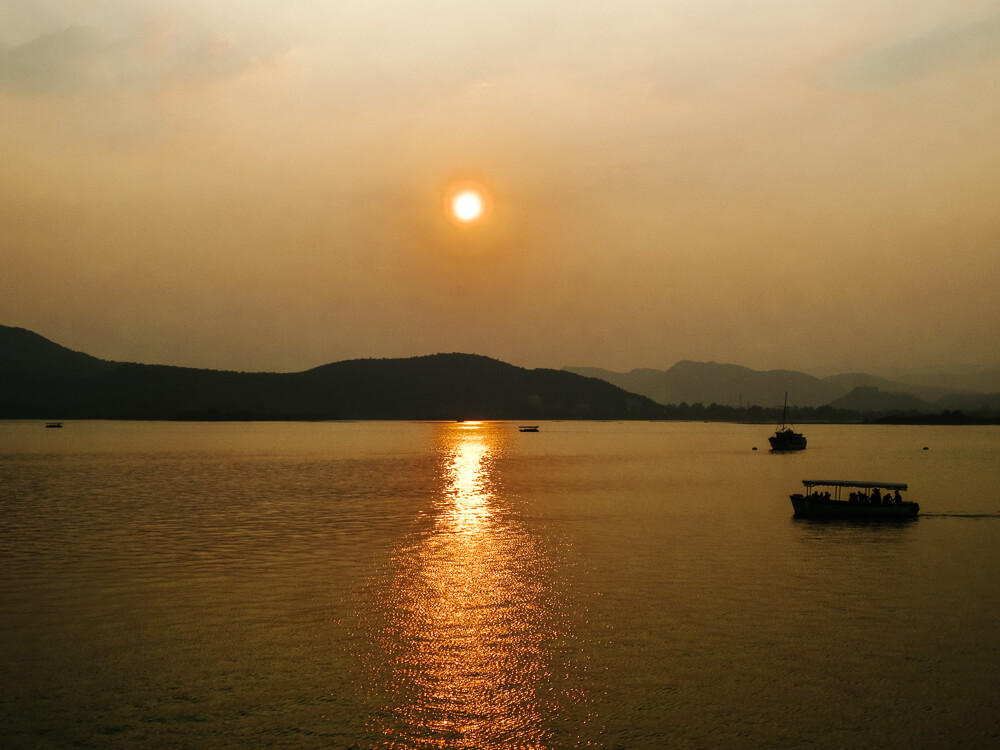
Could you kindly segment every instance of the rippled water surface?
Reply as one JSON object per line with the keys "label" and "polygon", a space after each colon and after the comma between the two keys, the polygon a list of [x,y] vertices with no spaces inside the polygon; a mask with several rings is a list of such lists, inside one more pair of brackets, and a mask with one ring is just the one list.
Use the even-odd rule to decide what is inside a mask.
{"label": "rippled water surface", "polygon": [[[507,423],[193,423],[68,422],[61,431],[33,422],[0,422],[0,649],[0,745],[6,748],[131,747],[424,748],[991,747],[1000,742],[1000,431],[995,428],[807,426],[808,450],[786,455],[766,452],[768,425],[548,422],[534,435]],[[914,522],[876,524],[794,521],[788,498],[805,477],[908,482],[922,515]]]}

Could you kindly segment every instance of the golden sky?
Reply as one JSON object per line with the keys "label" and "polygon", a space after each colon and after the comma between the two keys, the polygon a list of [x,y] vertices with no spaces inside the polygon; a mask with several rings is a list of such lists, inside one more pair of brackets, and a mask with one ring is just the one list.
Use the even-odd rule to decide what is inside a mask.
{"label": "golden sky", "polygon": [[[352,0],[4,0],[0,12],[0,318],[101,358],[228,369],[292,371],[343,359],[470,351],[529,367],[667,368],[680,359],[729,361],[760,369],[879,371],[888,367],[998,362],[1000,334],[1000,2],[977,0],[672,0],[564,1]],[[488,212],[466,224],[446,215],[450,189],[472,182],[485,188]]]}

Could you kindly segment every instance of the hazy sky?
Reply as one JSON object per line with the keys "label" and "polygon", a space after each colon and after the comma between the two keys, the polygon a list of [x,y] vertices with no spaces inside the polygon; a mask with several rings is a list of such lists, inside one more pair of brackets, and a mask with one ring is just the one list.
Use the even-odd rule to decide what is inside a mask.
{"label": "hazy sky", "polygon": [[[524,366],[668,367],[681,358],[732,362],[760,369],[872,370],[946,362],[989,363],[1000,358],[1000,2],[979,0],[504,0],[144,0],[3,0],[0,14],[0,320],[102,358],[241,370],[298,370],[343,359],[458,351],[484,354]],[[489,191],[490,214],[459,227],[442,210],[449,185],[475,179]]]}

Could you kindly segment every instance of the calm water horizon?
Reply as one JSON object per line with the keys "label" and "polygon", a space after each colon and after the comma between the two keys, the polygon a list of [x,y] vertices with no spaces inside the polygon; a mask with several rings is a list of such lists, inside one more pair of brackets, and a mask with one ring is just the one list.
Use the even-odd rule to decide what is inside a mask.
{"label": "calm water horizon", "polygon": [[[0,699],[0,746],[7,748],[433,748],[992,747],[1000,743],[1000,427],[801,425],[810,446],[798,454],[768,452],[769,425],[655,422],[541,422],[539,433],[519,433],[516,423],[313,422],[279,423],[68,422],[58,431],[34,421],[0,421],[0,604],[4,666]],[[902,524],[794,520],[788,496],[807,478],[906,482],[922,513]]]}

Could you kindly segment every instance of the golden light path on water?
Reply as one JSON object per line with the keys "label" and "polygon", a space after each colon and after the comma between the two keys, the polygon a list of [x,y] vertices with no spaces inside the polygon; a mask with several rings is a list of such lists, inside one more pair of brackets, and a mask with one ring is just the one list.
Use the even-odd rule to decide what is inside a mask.
{"label": "golden light path on water", "polygon": [[385,625],[380,644],[388,660],[382,679],[393,703],[382,712],[377,730],[389,747],[548,747],[548,728],[558,712],[547,654],[560,638],[555,605],[548,581],[549,564],[538,543],[517,524],[503,517],[498,490],[497,464],[506,436],[492,426],[478,423],[442,424],[439,451],[443,485],[436,501],[434,525],[412,544],[399,549],[392,583],[382,602]]}

